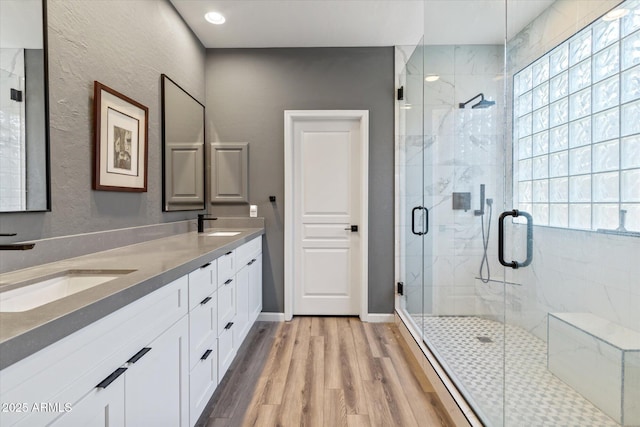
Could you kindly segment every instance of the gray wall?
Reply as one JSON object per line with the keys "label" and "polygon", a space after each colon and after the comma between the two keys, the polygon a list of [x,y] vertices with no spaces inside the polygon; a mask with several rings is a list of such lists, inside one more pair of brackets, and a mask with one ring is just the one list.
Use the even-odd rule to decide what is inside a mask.
{"label": "gray wall", "polygon": [[[204,104],[205,95],[205,50],[175,10],[168,0],[137,0],[87,1],[49,0],[48,7],[50,126],[52,211],[45,213],[0,214],[0,232],[18,232],[17,240],[27,240],[175,221],[195,217],[195,212],[162,213],[161,117],[160,74],[165,73]],[[149,124],[148,191],[143,193],[104,192],[91,190],[93,131],[93,83],[95,79],[149,107]]]}
{"label": "gray wall", "polygon": [[[266,250],[264,254],[264,312],[284,312],[283,261],[284,181],[284,110],[305,109],[369,109],[370,131],[369,187],[369,313],[391,313],[393,309],[394,238],[393,234],[394,196],[394,53],[392,47],[369,48],[223,49],[207,49],[206,72],[207,137],[209,141],[250,142],[249,181],[249,203],[258,205],[258,214],[266,220]],[[216,205],[209,208],[212,214],[222,216],[248,216],[248,205]],[[276,195],[277,202],[273,204],[268,201],[268,195]]]}

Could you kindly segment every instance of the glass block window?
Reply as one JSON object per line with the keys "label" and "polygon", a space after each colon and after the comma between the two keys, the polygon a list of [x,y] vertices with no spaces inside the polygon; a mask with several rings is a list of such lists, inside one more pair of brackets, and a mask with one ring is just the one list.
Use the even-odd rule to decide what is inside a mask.
{"label": "glass block window", "polygon": [[514,203],[519,209],[532,213],[536,225],[588,230],[608,229],[615,230],[621,226],[621,217],[625,216],[624,227],[627,231],[640,231],[640,0],[628,0],[616,8],[628,10],[624,16],[614,19],[599,19],[516,74],[513,83]]}

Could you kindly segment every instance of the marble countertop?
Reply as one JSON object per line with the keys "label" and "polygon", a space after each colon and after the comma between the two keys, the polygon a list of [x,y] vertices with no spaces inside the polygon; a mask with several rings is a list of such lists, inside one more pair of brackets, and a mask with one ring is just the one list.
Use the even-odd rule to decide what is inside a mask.
{"label": "marble countertop", "polygon": [[264,228],[233,228],[242,233],[231,237],[209,237],[207,233],[226,230],[213,228],[201,234],[191,232],[50,263],[0,275],[0,292],[15,287],[14,283],[25,282],[41,277],[52,275],[71,270],[135,270],[113,280],[30,310],[19,312],[0,312],[0,370],[38,351],[198,268],[208,262],[264,233]]}

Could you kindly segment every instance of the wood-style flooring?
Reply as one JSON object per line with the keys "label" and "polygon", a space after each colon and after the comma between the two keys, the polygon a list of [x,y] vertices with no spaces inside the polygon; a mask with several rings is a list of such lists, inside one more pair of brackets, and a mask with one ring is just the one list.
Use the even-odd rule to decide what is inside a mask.
{"label": "wood-style flooring", "polygon": [[306,426],[347,427],[375,426],[414,427],[451,426],[433,389],[404,342],[396,326],[390,323],[363,323],[356,317],[294,317],[293,321],[284,323],[256,322],[197,425],[199,427],[233,427],[237,426],[292,427]]}

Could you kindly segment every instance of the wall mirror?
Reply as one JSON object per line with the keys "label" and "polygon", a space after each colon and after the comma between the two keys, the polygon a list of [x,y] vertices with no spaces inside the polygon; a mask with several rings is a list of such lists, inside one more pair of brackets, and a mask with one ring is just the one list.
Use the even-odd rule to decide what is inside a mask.
{"label": "wall mirror", "polygon": [[201,210],[205,208],[204,191],[204,140],[205,106],[198,101],[167,76],[163,73],[162,78],[163,177],[163,211]]}
{"label": "wall mirror", "polygon": [[1,0],[0,27],[0,212],[50,211],[49,168],[48,86],[46,28],[46,0]]}

